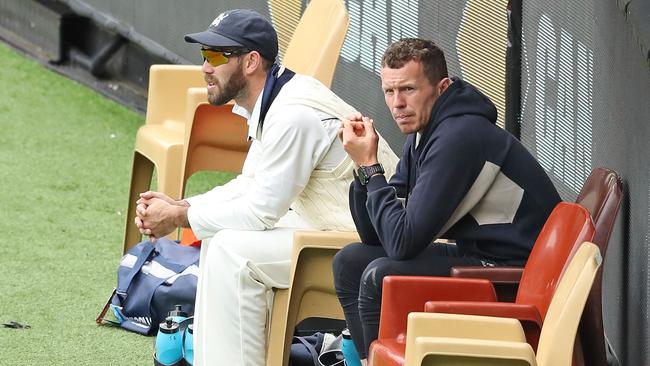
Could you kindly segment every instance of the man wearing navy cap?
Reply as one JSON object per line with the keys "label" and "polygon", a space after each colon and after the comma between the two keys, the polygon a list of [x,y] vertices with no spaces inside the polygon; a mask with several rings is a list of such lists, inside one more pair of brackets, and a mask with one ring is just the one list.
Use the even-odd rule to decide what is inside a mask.
{"label": "man wearing navy cap", "polygon": [[[209,102],[215,105],[221,105],[235,99],[233,112],[247,118],[252,143],[241,174],[233,180],[206,193],[178,201],[158,192],[144,192],[138,202],[136,222],[142,233],[154,239],[165,236],[179,226],[191,227],[197,237],[203,240],[194,325],[195,365],[263,365],[265,361],[266,327],[268,311],[274,288],[288,288],[293,231],[297,229],[328,230],[355,230],[347,202],[347,193],[354,166],[337,138],[342,119],[356,111],[316,80],[274,64],[278,51],[277,34],[268,20],[253,10],[232,10],[219,15],[205,31],[184,36],[187,42],[200,44]],[[388,167],[394,167],[397,160],[385,141],[381,140],[378,157]]]}

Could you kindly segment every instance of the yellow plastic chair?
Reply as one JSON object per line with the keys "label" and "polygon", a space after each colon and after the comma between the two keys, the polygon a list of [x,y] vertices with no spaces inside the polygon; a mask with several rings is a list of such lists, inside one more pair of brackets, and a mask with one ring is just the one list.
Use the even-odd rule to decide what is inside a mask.
{"label": "yellow plastic chair", "polygon": [[150,188],[154,165],[156,167],[158,190],[176,199],[181,198],[181,186],[179,180],[181,173],[181,162],[183,155],[183,146],[185,127],[188,116],[192,115],[197,104],[206,100],[206,93],[194,100],[188,106],[186,96],[188,88],[205,85],[200,66],[180,65],[153,65],[150,69],[149,79],[148,100],[145,124],[139,128],[136,137],[130,187],[129,199],[127,207],[124,243],[124,252],[141,240],[141,236],[134,222],[136,204],[139,194]]}
{"label": "yellow plastic chair", "polygon": [[358,234],[354,232],[298,231],[294,233],[291,275],[288,289],[279,289],[275,290],[267,343],[267,366],[276,366],[288,364],[289,352],[295,326],[299,322],[307,318],[316,316],[337,319],[344,319],[342,310],[334,289],[332,266],[332,259],[338,250],[350,243],[360,241]]}
{"label": "yellow plastic chair", "polygon": [[419,365],[483,365],[570,366],[572,362],[574,344],[579,321],[598,269],[603,261],[598,248],[594,243],[585,242],[580,247],[563,273],[542,326],[537,355],[526,341],[525,334],[519,322],[515,319],[451,314],[425,313],[409,313],[405,359],[405,364],[410,366]]}

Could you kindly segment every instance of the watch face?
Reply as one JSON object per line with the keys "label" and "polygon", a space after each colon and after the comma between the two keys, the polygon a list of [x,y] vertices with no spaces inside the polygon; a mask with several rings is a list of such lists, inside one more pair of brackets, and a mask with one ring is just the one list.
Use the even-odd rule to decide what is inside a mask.
{"label": "watch face", "polygon": [[366,185],[368,181],[368,177],[366,173],[366,167],[362,166],[358,168],[358,174],[360,182],[362,185]]}

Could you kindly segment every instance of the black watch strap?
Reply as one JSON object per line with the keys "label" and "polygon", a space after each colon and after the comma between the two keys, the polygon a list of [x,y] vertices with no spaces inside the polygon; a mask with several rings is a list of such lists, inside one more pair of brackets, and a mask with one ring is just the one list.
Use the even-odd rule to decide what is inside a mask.
{"label": "black watch strap", "polygon": [[384,167],[379,163],[368,166],[360,166],[357,173],[359,178],[360,183],[365,186],[368,182],[371,177],[376,174],[384,174]]}

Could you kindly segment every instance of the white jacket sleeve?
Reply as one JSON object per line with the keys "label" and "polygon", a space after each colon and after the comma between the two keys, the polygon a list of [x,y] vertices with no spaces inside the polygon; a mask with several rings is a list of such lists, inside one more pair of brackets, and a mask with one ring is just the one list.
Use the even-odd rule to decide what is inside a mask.
{"label": "white jacket sleeve", "polygon": [[329,149],[332,142],[315,111],[309,107],[298,105],[291,105],[276,109],[274,114],[267,115],[261,140],[253,142],[241,180],[232,187],[237,193],[224,200],[218,189],[189,200],[188,220],[196,236],[200,239],[211,237],[219,230],[227,228],[243,230],[263,230],[271,228],[288,210],[292,202],[307,184],[313,170]]}

